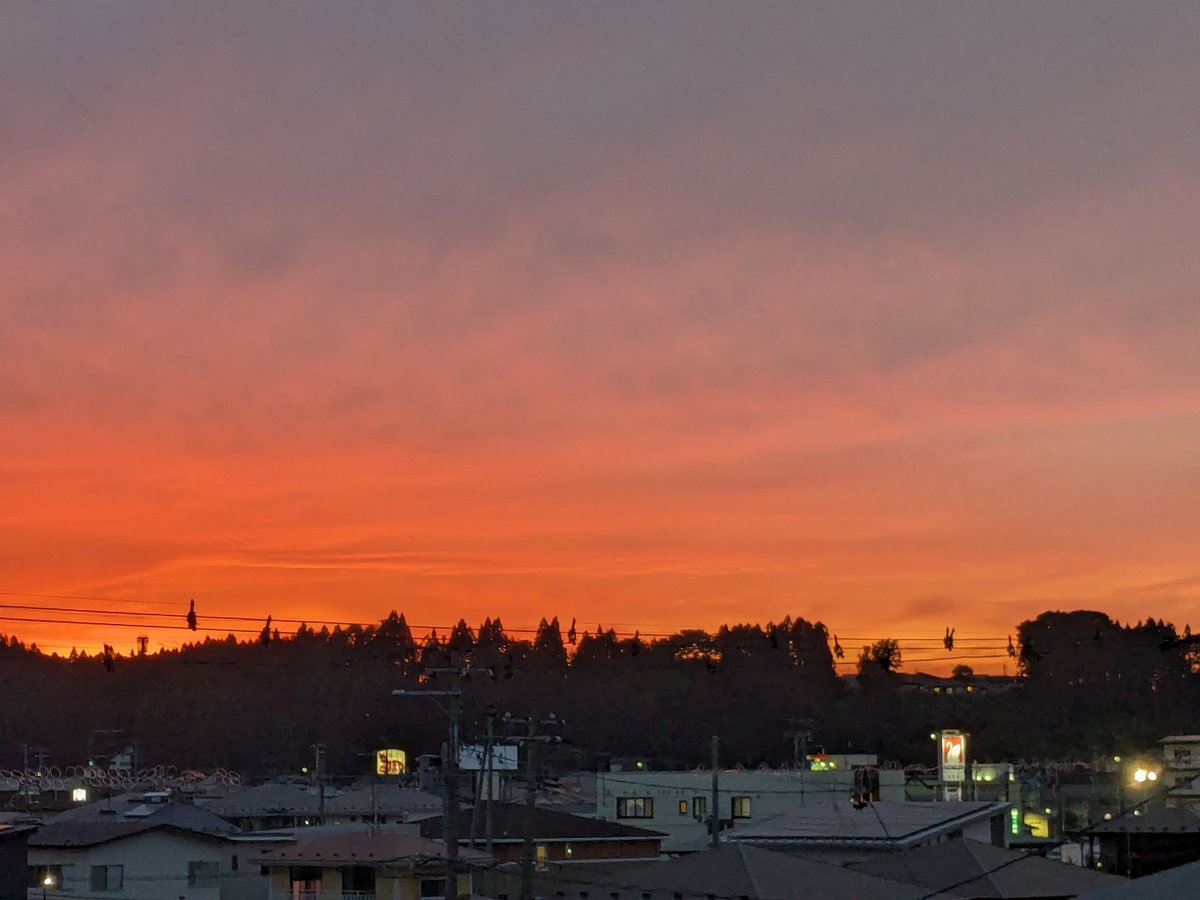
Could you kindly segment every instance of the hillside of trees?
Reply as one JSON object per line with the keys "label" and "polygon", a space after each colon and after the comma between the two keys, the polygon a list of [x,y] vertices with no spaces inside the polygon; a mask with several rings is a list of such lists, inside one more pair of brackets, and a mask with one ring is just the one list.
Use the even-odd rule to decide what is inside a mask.
{"label": "hillside of trees", "polygon": [[449,634],[416,640],[402,615],[391,614],[377,626],[315,631],[302,625],[293,635],[265,630],[259,640],[212,639],[153,654],[48,656],[12,637],[0,641],[0,768],[18,768],[28,747],[44,748],[53,765],[78,765],[88,758],[92,733],[117,733],[136,746],[139,767],[159,764],[203,770],[228,767],[251,777],[298,771],[311,759],[311,744],[324,743],[331,774],[365,773],[374,747],[403,746],[412,755],[439,750],[447,722],[430,697],[394,697],[391,691],[447,688],[450,676],[428,670],[456,666],[470,671],[462,682],[464,740],[477,739],[489,715],[557,714],[564,722],[557,758],[563,767],[590,767],[610,757],[635,757],[660,768],[706,765],[710,735],[721,735],[723,764],[780,765],[793,761],[795,720],[811,732],[810,748],[878,753],[881,759],[933,764],[929,732],[948,726],[972,733],[976,759],[1080,758],[1148,746],[1168,732],[1193,731],[1200,716],[1200,653],[1194,638],[1159,620],[1124,626],[1095,611],[1048,612],[1019,626],[1013,652],[1021,683],[1005,691],[947,696],[903,689],[901,643],[883,640],[862,652],[855,677],[839,678],[827,628],[800,618],[772,624],[723,626],[715,633],[685,631],[656,640],[563,630],[557,619],[542,622],[532,639],[513,638],[495,618],[474,629],[461,621]]}

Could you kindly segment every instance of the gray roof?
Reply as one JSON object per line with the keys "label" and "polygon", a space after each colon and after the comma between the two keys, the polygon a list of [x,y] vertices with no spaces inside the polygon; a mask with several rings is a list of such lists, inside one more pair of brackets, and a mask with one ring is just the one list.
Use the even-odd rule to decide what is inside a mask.
{"label": "gray roof", "polygon": [[[122,824],[149,823],[156,826],[167,825],[188,831],[217,835],[235,834],[238,829],[218,815],[189,803],[170,802],[147,802],[147,794],[127,794],[99,801],[62,812],[49,820],[48,826],[93,824],[110,826]],[[162,799],[162,795],[151,794],[151,798]]]}
{"label": "gray roof", "polygon": [[[217,814],[233,818],[268,815],[317,815],[320,807],[320,792],[314,785],[289,783],[268,783],[256,786],[233,788],[227,796],[198,801],[201,805]],[[442,801],[436,795],[386,782],[373,785],[367,784],[345,789],[326,788],[325,809],[327,815],[382,815],[391,816],[436,812],[442,808]]]}
{"label": "gray roof", "polygon": [[873,859],[853,867],[857,871],[918,885],[927,891],[937,891],[940,897],[1005,898],[1071,897],[1083,891],[1101,888],[1124,880],[1111,875],[1047,859],[1035,854],[1027,854],[972,840],[951,840],[936,843]]}
{"label": "gray roof", "polygon": [[1200,883],[1200,862],[1194,862],[1133,880],[1123,880],[1113,886],[1080,894],[1077,900],[1193,900],[1197,895],[1197,887]]}
{"label": "gray roof", "polygon": [[680,893],[686,896],[738,897],[753,900],[799,900],[803,898],[837,897],[841,900],[917,900],[924,894],[920,888],[820,862],[747,845],[725,844],[718,848],[662,861],[613,867],[593,872],[590,867],[572,866],[567,875],[575,888],[588,888],[596,896],[638,896],[646,892],[666,899]]}
{"label": "gray roof", "polygon": [[165,829],[192,835],[202,840],[223,840],[231,835],[150,819],[107,822],[93,821],[67,821],[44,825],[29,839],[29,847],[49,847],[60,848],[93,846],[118,840],[154,830]]}
{"label": "gray roof", "polygon": [[911,846],[1008,812],[1009,804],[1005,802],[972,801],[954,802],[873,802],[858,810],[843,799],[827,803],[817,803],[754,823],[739,823],[721,838],[727,841],[747,841],[752,843],[815,846],[866,846],[873,845],[893,847]]}

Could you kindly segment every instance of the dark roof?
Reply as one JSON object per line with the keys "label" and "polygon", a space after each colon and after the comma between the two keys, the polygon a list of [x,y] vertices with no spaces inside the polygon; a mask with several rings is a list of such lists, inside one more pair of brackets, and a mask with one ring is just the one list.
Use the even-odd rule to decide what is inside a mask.
{"label": "dark roof", "polygon": [[596,888],[596,896],[617,892],[623,897],[635,892],[647,892],[661,897],[710,895],[751,900],[799,900],[803,898],[835,897],[839,900],[879,900],[884,897],[899,900],[917,900],[924,895],[920,888],[843,868],[835,865],[747,845],[724,844],[717,848],[662,861],[613,867],[593,872],[578,866],[564,871],[564,876],[570,878],[576,888]]}
{"label": "dark roof", "polygon": [[42,826],[29,840],[29,847],[52,847],[59,848],[92,846],[122,839],[154,830],[167,829],[207,840],[222,840],[228,833],[217,833],[204,829],[191,828],[153,819],[102,822],[96,821],[69,821],[52,823]]}
{"label": "dark roof", "polygon": [[1186,808],[1151,808],[1143,810],[1137,815],[1131,814],[1095,825],[1089,828],[1086,833],[1093,834],[1160,833],[1200,833],[1200,816]]}
{"label": "dark roof", "polygon": [[[662,833],[617,823],[536,807],[530,808],[522,804],[494,804],[492,812],[492,832],[494,842],[511,842],[523,840],[528,829],[536,841],[568,841],[579,842],[609,840],[659,840],[664,837]],[[460,842],[470,841],[474,814],[471,808],[459,810],[456,821]],[[420,822],[421,834],[427,838],[441,840],[443,832],[443,816],[436,816]],[[484,807],[480,807],[476,824],[476,833],[483,838],[486,812]]]}
{"label": "dark roof", "polygon": [[[378,865],[402,862],[411,864],[445,861],[445,849],[442,843],[395,832],[367,831],[354,831],[299,838],[294,845],[264,852],[255,860],[263,865],[308,864],[323,862],[344,864],[349,861],[357,863]],[[459,851],[459,858],[466,861],[484,861],[490,858],[486,854],[464,848]]]}
{"label": "dark roof", "polygon": [[[267,815],[317,816],[320,808],[320,794],[318,788],[309,784],[286,783],[268,783],[260,785],[234,788],[226,796],[201,799],[199,804],[217,814],[234,818]],[[391,783],[381,783],[374,785],[361,785],[344,789],[327,788],[325,796],[326,815],[368,815],[372,813],[390,816],[400,814],[436,812],[441,809],[441,799],[436,795]]]}
{"label": "dark roof", "polygon": [[1200,862],[1193,862],[1133,880],[1122,880],[1112,886],[1079,894],[1077,900],[1193,900],[1197,895],[1197,886],[1200,882]]}
{"label": "dark roof", "polygon": [[37,829],[38,825],[28,824],[0,823],[0,840],[19,835],[28,835]]}
{"label": "dark roof", "polygon": [[859,810],[843,799],[829,803],[815,803],[795,811],[767,818],[757,823],[738,824],[722,839],[765,844],[782,844],[810,846],[877,846],[894,848],[920,843],[1007,812],[1010,805],[1005,802],[972,801],[952,802],[896,802],[876,801]]}
{"label": "dark roof", "polygon": [[950,840],[918,847],[899,853],[876,858],[853,867],[857,871],[912,884],[945,897],[1002,898],[1069,897],[1084,891],[1104,887],[1120,880],[1114,876],[1032,855],[1010,850],[971,840]]}
{"label": "dark roof", "polygon": [[86,823],[110,824],[148,822],[175,826],[184,830],[221,835],[236,833],[238,829],[227,821],[214,813],[192,804],[163,800],[161,795],[128,794],[95,802],[55,815],[49,822],[54,825],[69,823],[81,824]]}

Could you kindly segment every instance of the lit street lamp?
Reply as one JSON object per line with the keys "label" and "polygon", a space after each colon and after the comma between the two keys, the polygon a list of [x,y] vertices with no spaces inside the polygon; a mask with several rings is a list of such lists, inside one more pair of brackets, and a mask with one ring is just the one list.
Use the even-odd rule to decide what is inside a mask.
{"label": "lit street lamp", "polygon": [[42,896],[43,900],[46,900],[48,890],[56,886],[56,879],[52,872],[47,871],[41,880],[42,890]]}

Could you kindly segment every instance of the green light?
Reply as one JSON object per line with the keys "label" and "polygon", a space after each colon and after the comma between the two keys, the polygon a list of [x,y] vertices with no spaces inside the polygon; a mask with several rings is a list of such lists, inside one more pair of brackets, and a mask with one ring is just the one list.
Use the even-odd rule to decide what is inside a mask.
{"label": "green light", "polygon": [[1012,834],[1017,835],[1020,833],[1020,816],[1019,811],[1016,807],[1010,808],[1010,830]]}

